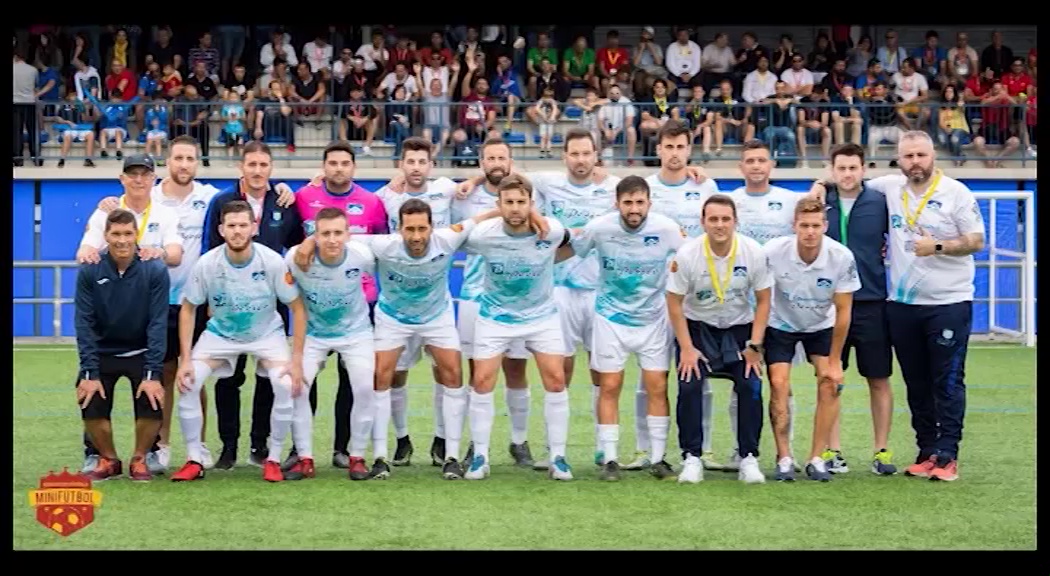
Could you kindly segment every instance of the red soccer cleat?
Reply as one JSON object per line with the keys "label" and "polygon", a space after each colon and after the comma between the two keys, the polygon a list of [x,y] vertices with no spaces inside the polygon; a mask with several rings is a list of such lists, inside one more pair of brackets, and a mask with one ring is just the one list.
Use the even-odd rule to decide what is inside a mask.
{"label": "red soccer cleat", "polygon": [[199,479],[203,479],[205,475],[204,468],[200,463],[193,461],[188,461],[181,469],[172,475],[171,480],[175,482],[194,481]]}
{"label": "red soccer cleat", "polygon": [[269,482],[280,482],[284,480],[284,476],[279,463],[272,460],[266,459],[263,469],[263,479]]}
{"label": "red soccer cleat", "polygon": [[112,478],[119,477],[122,473],[122,462],[118,459],[110,459],[100,456],[98,463],[94,469],[85,475],[93,482],[97,482],[107,480]]}
{"label": "red soccer cleat", "polygon": [[349,460],[349,476],[351,480],[364,480],[368,479],[370,475],[370,471],[365,462],[364,458],[358,457],[351,457]]}
{"label": "red soccer cleat", "polygon": [[300,480],[306,478],[315,478],[315,471],[314,460],[311,458],[299,458],[295,464],[290,469],[284,473],[284,479],[289,480]]}
{"label": "red soccer cleat", "polygon": [[137,456],[132,459],[129,468],[129,474],[132,481],[141,482],[147,482],[151,480],[153,476],[146,463],[145,457],[141,456]]}

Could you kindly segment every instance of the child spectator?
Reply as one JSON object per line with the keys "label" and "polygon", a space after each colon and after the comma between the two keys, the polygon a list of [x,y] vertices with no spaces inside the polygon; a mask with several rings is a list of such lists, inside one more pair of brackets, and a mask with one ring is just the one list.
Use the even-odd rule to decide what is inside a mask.
{"label": "child spectator", "polygon": [[221,117],[224,121],[221,135],[227,149],[227,155],[231,158],[240,157],[240,147],[244,144],[247,131],[245,124],[246,112],[239,93],[233,90],[228,90],[225,95],[226,104],[221,108]]}
{"label": "child spectator", "polygon": [[538,125],[540,138],[540,150],[539,155],[541,159],[552,157],[552,140],[554,129],[559,113],[558,101],[555,97],[554,86],[548,84],[544,86],[542,95],[535,105],[533,114],[529,114]]}
{"label": "child spectator", "polygon": [[156,93],[152,95],[152,105],[145,110],[146,142],[146,153],[154,158],[157,165],[164,166],[163,145],[169,140],[169,113],[168,106],[160,93]]}

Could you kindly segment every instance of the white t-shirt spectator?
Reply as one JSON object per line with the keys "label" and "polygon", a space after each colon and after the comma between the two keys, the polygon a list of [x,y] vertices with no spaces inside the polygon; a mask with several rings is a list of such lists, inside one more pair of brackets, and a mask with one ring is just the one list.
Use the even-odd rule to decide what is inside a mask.
{"label": "white t-shirt spectator", "polygon": [[779,79],[784,82],[790,87],[795,90],[799,89],[802,86],[809,85],[813,85],[815,82],[813,75],[808,69],[796,70],[790,68],[783,71]]}
{"label": "white t-shirt spectator", "polygon": [[893,82],[895,85],[895,93],[900,96],[903,102],[908,102],[915,99],[919,96],[920,91],[928,91],[929,87],[928,83],[924,75],[913,72],[910,76],[906,76],[899,72],[893,74]]}
{"label": "white t-shirt spectator", "polygon": [[743,91],[743,97],[745,101],[751,103],[758,102],[775,94],[775,87],[777,79],[776,74],[768,70],[763,74],[756,69],[745,76]]}
{"label": "white t-shirt spectator", "polygon": [[333,46],[327,43],[320,47],[314,40],[305,44],[303,48],[303,55],[305,59],[309,64],[312,72],[316,73],[326,68],[331,69],[332,65],[333,51]]}
{"label": "white t-shirt spectator", "polygon": [[[379,52],[371,43],[362,45],[357,51],[355,55],[364,58],[364,69],[367,71],[373,71],[377,69],[375,58]],[[383,48],[380,56],[383,61],[389,61],[389,51],[385,48]]]}
{"label": "white t-shirt spectator", "polygon": [[[101,88],[101,78],[96,68],[92,66],[88,66],[85,70],[74,73],[74,83],[77,93],[77,98],[82,101],[86,100],[91,87]],[[101,94],[98,95],[101,99]]]}
{"label": "white t-shirt spectator", "polygon": [[439,78],[441,82],[443,92],[447,93],[449,90],[449,70],[447,66],[442,66],[436,70],[430,66],[425,66],[422,71],[423,86],[428,88],[435,77]]}
{"label": "white t-shirt spectator", "polygon": [[[260,53],[260,64],[263,66],[266,73],[271,73],[276,55],[272,42],[263,46]],[[283,55],[290,69],[294,69],[298,64],[298,59],[294,49],[288,39],[286,34],[285,39],[281,46],[283,50]]]}
{"label": "white t-shirt spectator", "polygon": [[733,51],[731,47],[727,45],[725,47],[719,48],[716,43],[712,42],[703,48],[702,57],[702,65],[704,70],[716,73],[727,73],[732,69],[735,63],[735,59]]}
{"label": "white t-shirt spectator", "polygon": [[632,125],[637,113],[636,109],[631,100],[624,96],[615,102],[611,102],[607,105],[601,107],[598,111],[598,118],[601,129],[607,128],[618,131],[623,130],[625,126]]}
{"label": "white t-shirt spectator", "polygon": [[678,42],[671,43],[665,51],[666,55],[665,63],[668,70],[673,76],[680,76],[684,73],[688,73],[692,76],[696,76],[701,71],[701,55],[702,51],[698,44],[690,40],[687,44],[683,45]]}
{"label": "white t-shirt spectator", "polygon": [[404,85],[408,94],[409,98],[411,98],[419,93],[418,87],[414,76],[407,74],[402,81],[398,79],[395,72],[386,74],[380,86],[384,89],[387,96],[391,96],[398,85]]}

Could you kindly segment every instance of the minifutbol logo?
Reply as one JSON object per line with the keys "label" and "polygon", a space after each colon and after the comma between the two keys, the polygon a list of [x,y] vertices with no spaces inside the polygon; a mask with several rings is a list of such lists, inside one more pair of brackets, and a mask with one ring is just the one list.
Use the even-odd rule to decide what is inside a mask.
{"label": "minifutbol logo", "polygon": [[100,492],[93,489],[90,479],[81,474],[70,474],[66,468],[61,474],[50,473],[40,479],[38,488],[29,492],[30,505],[35,508],[37,521],[45,527],[62,536],[68,536],[90,525],[94,519],[94,509],[101,505],[102,497]]}

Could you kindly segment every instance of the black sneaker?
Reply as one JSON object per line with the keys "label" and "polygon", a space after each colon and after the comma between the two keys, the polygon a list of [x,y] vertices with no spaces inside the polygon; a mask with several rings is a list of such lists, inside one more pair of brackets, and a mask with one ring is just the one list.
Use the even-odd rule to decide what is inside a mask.
{"label": "black sneaker", "polygon": [[288,456],[281,464],[281,468],[282,472],[288,472],[299,460],[296,450],[293,447]]}
{"label": "black sneaker", "polygon": [[435,436],[430,449],[430,454],[433,466],[441,466],[445,465],[445,458],[446,446],[445,439]]}
{"label": "black sneaker", "polygon": [[520,444],[510,444],[509,449],[510,454],[516,466],[530,468],[535,464],[527,441]]}
{"label": "black sneaker", "polygon": [[84,161],[84,166],[87,167],[94,167],[96,166],[92,159],[89,158]]}
{"label": "black sneaker", "polygon": [[63,168],[65,165],[65,159],[63,158],[61,158],[58,162],[56,166],[56,167],[61,168]]}
{"label": "black sneaker", "polygon": [[268,457],[268,449],[264,448],[253,448],[248,461],[251,465],[262,468],[265,464]]}
{"label": "black sneaker", "polygon": [[670,464],[663,460],[651,465],[650,470],[650,474],[656,478],[661,480],[667,478],[674,477],[675,474]]}
{"label": "black sneaker", "polygon": [[443,478],[447,480],[453,480],[462,479],[464,472],[462,465],[454,458],[450,458],[444,462],[442,473]]}
{"label": "black sneaker", "polygon": [[397,439],[397,446],[392,463],[395,466],[406,466],[410,465],[410,460],[413,453],[413,447],[410,438],[407,434],[405,437]]}
{"label": "black sneaker", "polygon": [[474,444],[472,440],[468,446],[468,449],[462,461],[465,462],[472,462],[474,455]]}
{"label": "black sneaker", "polygon": [[621,478],[619,464],[615,461],[606,462],[599,475],[599,479],[605,481],[619,481]]}
{"label": "black sneaker", "polygon": [[384,458],[379,458],[374,461],[371,471],[369,473],[369,479],[386,480],[391,474],[390,468]]}
{"label": "black sneaker", "polygon": [[219,470],[231,470],[236,466],[237,456],[236,448],[224,446],[219,458],[214,465],[214,469]]}

